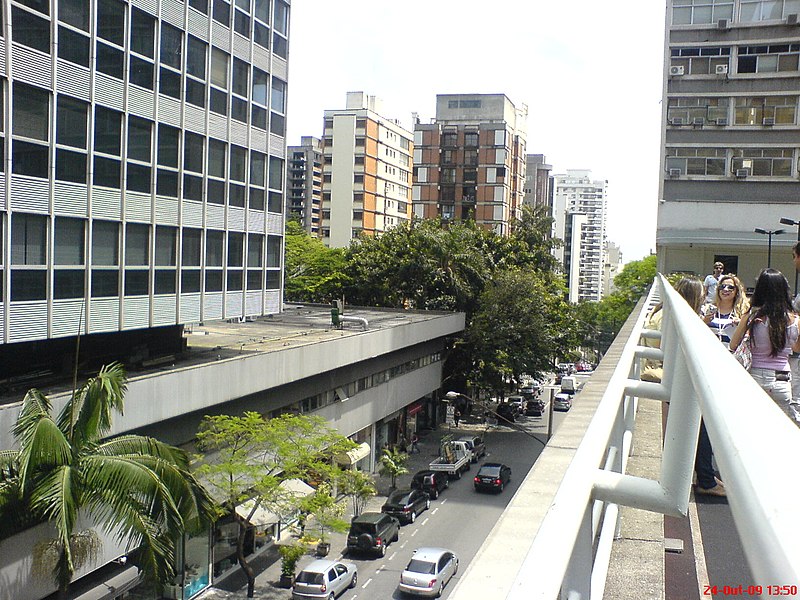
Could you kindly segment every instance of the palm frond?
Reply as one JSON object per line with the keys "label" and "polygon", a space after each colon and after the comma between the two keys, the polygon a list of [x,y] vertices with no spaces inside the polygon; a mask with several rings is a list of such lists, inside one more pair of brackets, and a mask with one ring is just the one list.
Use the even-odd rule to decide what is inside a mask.
{"label": "palm frond", "polygon": [[65,405],[58,418],[59,427],[73,436],[72,442],[77,448],[87,441],[98,441],[111,429],[114,411],[123,412],[124,398],[127,387],[125,370],[121,364],[116,362],[106,366],[103,366],[97,376],[88,380]]}
{"label": "palm frond", "polygon": [[20,446],[18,457],[19,467],[19,474],[23,487],[27,487],[27,481],[34,473],[50,466],[59,466],[69,463],[72,450],[70,445],[63,433],[52,419],[48,412],[41,410],[45,406],[41,403],[42,399],[47,400],[40,394],[31,394],[36,390],[32,390],[26,396],[23,402],[23,406],[13,432]]}

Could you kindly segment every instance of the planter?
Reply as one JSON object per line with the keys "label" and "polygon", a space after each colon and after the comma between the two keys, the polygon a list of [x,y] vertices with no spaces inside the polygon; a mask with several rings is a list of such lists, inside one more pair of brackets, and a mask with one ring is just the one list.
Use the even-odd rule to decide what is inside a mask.
{"label": "planter", "polygon": [[291,588],[293,586],[295,577],[294,575],[281,574],[279,582],[279,587],[287,589]]}
{"label": "planter", "polygon": [[324,557],[328,555],[330,550],[331,544],[328,542],[319,542],[316,548],[316,552],[317,556]]}

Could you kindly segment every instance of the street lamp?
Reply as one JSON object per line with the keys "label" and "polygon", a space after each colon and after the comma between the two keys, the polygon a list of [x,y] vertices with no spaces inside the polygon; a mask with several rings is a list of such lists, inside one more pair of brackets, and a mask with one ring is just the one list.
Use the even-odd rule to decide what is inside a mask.
{"label": "street lamp", "polygon": [[779,235],[785,233],[785,229],[771,230],[767,230],[760,228],[755,228],[754,231],[756,233],[763,234],[768,236],[768,263],[767,268],[771,267],[771,257],[772,239],[773,235]]}
{"label": "street lamp", "polygon": [[[797,240],[800,244],[800,222],[792,219],[786,218],[781,218],[780,221],[781,224],[792,226],[798,226],[798,235]],[[798,272],[796,269],[795,272],[794,295],[797,296],[798,292]]]}

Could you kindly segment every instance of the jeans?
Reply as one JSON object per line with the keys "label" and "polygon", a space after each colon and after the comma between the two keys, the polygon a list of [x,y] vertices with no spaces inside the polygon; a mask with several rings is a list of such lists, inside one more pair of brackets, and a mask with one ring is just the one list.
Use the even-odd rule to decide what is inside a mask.
{"label": "jeans", "polygon": [[695,463],[695,471],[697,475],[697,480],[698,486],[704,489],[714,488],[717,484],[713,467],[712,458],[713,453],[711,443],[709,438],[703,421],[701,420]]}
{"label": "jeans", "polygon": [[797,400],[793,398],[791,381],[780,381],[776,380],[775,371],[771,369],[766,369],[753,366],[750,370],[752,377],[783,411],[796,425],[800,426],[800,404]]}

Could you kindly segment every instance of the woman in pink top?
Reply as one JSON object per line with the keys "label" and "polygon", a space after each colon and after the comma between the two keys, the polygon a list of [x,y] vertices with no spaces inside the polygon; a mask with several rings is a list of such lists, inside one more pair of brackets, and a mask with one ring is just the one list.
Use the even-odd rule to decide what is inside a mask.
{"label": "woman in pink top", "polygon": [[751,309],[744,315],[731,338],[730,348],[733,352],[741,342],[745,332],[749,330],[752,355],[751,375],[791,419],[800,427],[800,406],[792,402],[791,377],[788,358],[793,349],[800,349],[798,341],[798,317],[792,308],[788,282],[782,272],[768,268],[762,271],[757,281],[754,293],[751,299]]}

